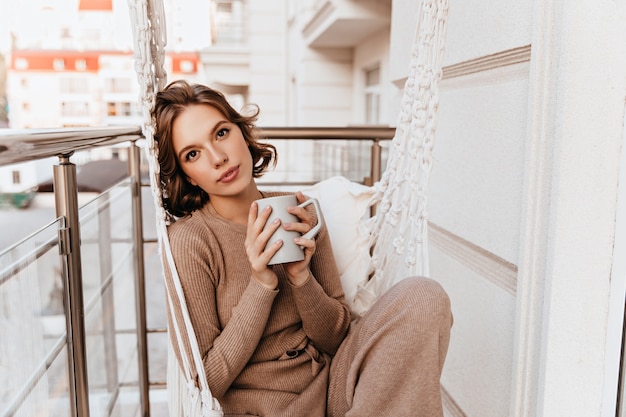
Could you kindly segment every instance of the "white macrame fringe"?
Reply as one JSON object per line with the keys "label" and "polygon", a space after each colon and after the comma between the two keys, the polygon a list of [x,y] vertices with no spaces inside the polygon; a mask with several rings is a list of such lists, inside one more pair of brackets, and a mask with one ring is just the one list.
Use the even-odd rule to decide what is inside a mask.
{"label": "white macrame fringe", "polygon": [[[158,162],[158,149],[154,139],[155,126],[151,116],[151,111],[156,93],[165,86],[166,74],[164,67],[166,38],[165,19],[162,0],[128,0],[130,17],[134,35],[135,67],[139,84],[143,118],[142,129],[147,142],[146,150],[150,173],[150,182],[157,215],[156,222],[160,258],[164,269],[171,272],[170,279],[164,273],[168,306],[173,311],[180,311],[184,323],[178,323],[178,315],[172,314],[173,329],[178,349],[183,362],[182,370],[173,355],[171,345],[168,351],[168,378],[172,379],[173,389],[168,389],[170,400],[170,414],[175,415],[182,415],[190,417],[219,417],[223,416],[220,404],[212,395],[209,388],[202,359],[172,255],[167,232],[167,223],[169,218],[162,204],[162,191],[160,181],[160,168]],[[193,364],[188,361],[191,356]]]}
{"label": "white macrame fringe", "polygon": [[[429,174],[432,166],[432,151],[436,126],[442,63],[448,7],[448,0],[423,0],[412,50],[410,71],[405,87],[395,136],[392,142],[388,164],[381,181],[374,185],[375,192],[371,204],[378,204],[377,214],[365,223],[373,251],[370,269],[372,278],[359,286],[354,303],[362,315],[388,289],[401,279],[411,275],[429,275],[427,236],[428,213],[427,208]],[[150,182],[156,210],[157,233],[163,268],[171,272],[171,279],[165,278],[168,307],[173,311],[181,311],[182,323],[178,322],[178,315],[172,314],[172,325],[177,347],[181,353],[182,365],[177,362],[172,344],[168,342],[168,387],[170,402],[170,414],[188,417],[223,417],[220,403],[211,395],[198,345],[172,255],[167,232],[167,224],[170,219],[163,206],[156,144],[154,140],[154,122],[150,116],[155,94],[165,86],[166,74],[164,68],[166,33],[162,0],[128,0],[129,9],[134,39],[135,67],[139,84],[143,115],[142,129],[147,142],[146,151],[150,172]]]}
{"label": "white macrame fringe", "polygon": [[370,245],[373,249],[370,270],[371,278],[359,286],[353,304],[357,314],[364,314],[379,297],[401,279],[414,275],[429,276],[429,264],[427,239],[428,219],[428,185],[432,162],[432,152],[437,121],[439,98],[439,82],[442,76],[442,65],[448,9],[448,0],[422,0],[411,54],[409,75],[404,87],[400,113],[394,138],[391,143],[389,159],[381,180],[373,186],[376,190],[371,204],[378,204],[376,215],[369,219],[365,225],[370,237]]}

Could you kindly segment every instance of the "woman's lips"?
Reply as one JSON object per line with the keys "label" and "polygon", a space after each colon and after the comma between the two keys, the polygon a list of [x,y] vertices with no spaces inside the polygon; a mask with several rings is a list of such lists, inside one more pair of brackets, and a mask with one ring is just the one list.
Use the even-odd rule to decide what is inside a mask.
{"label": "woman's lips", "polygon": [[218,181],[222,183],[227,183],[231,182],[237,178],[239,171],[239,167],[234,167],[229,169],[221,175]]}

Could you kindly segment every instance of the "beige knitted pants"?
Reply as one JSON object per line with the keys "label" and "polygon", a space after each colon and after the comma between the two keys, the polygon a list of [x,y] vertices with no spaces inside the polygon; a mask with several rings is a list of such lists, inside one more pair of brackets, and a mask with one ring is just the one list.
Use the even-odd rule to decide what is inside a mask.
{"label": "beige knitted pants", "polygon": [[354,323],[331,363],[327,410],[328,417],[439,417],[443,416],[440,387],[440,378],[449,343],[452,318],[449,299],[443,288],[434,280],[418,277],[411,277],[403,280],[386,292],[370,309],[364,316]]}

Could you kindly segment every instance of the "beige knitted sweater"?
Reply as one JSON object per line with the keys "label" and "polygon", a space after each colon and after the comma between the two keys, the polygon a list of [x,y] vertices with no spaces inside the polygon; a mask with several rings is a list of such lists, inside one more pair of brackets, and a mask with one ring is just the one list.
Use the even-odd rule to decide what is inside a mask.
{"label": "beige knitted sweater", "polygon": [[[191,318],[203,358],[209,386],[214,396],[219,400],[227,416],[324,416],[330,359],[346,335],[350,322],[350,313],[344,297],[327,230],[323,228],[317,238],[316,251],[311,261],[309,279],[298,288],[290,284],[281,265],[272,266],[278,276],[279,284],[277,290],[270,290],[253,280],[244,247],[246,227],[221,218],[209,203],[190,216],[171,224],[168,231],[176,267],[181,280]],[[285,193],[264,193],[265,197]]]}

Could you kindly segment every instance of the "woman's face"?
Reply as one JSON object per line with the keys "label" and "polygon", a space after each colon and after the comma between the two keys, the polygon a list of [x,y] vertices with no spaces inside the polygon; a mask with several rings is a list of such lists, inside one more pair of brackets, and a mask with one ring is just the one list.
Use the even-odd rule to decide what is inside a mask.
{"label": "woman's face", "polygon": [[200,104],[195,104],[189,106],[178,115],[174,122],[172,132],[173,147],[178,161],[191,185],[200,187],[209,194],[210,198],[236,196],[242,193],[253,181],[252,175],[253,167],[252,157],[241,131],[237,125],[228,121],[226,117],[218,110],[210,105]]}

